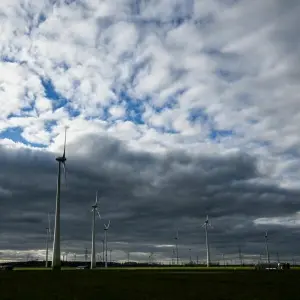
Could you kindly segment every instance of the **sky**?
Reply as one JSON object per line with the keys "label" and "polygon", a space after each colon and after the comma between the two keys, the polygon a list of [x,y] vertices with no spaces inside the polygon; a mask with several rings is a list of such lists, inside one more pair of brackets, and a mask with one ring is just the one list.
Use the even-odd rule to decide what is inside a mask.
{"label": "sky", "polygon": [[229,259],[237,258],[239,246],[245,258],[255,260],[261,255],[265,256],[264,235],[268,231],[271,260],[278,254],[285,260],[298,256],[300,229],[300,137],[299,133],[300,115],[300,45],[299,28],[300,2],[296,0],[114,0],[2,0],[0,6],[0,260],[25,259],[29,255],[43,260],[45,253],[47,214],[51,214],[52,225],[55,208],[57,163],[54,158],[62,153],[64,127],[68,126],[67,147],[67,181],[62,185],[61,204],[61,235],[62,251],[82,257],[86,248],[91,249],[91,207],[98,189],[102,220],[97,220],[97,252],[101,253],[104,222],[112,221],[107,239],[115,261],[127,260],[129,251],[131,260],[146,261],[152,251],[157,261],[171,261],[176,232],[179,231],[179,255],[182,262],[189,260],[189,256],[205,260],[205,237],[202,225],[208,214],[213,226],[209,233],[213,261],[218,261],[224,255]]}

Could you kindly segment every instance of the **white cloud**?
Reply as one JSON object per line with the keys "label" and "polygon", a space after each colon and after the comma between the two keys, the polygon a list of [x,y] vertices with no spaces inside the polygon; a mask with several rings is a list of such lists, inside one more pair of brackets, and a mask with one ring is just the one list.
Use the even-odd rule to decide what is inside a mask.
{"label": "white cloud", "polygon": [[[139,7],[133,7],[128,0],[108,1],[81,1],[82,5],[75,2],[69,5],[62,1],[57,2],[32,0],[1,1],[1,38],[0,55],[7,60],[0,63],[0,130],[19,126],[23,128],[23,137],[30,142],[43,143],[51,149],[57,149],[59,141],[56,137],[65,124],[70,124],[70,139],[77,139],[86,132],[96,132],[100,134],[105,130],[138,147],[149,145],[149,150],[181,148],[196,149],[200,151],[240,149],[251,153],[263,161],[273,164],[275,172],[268,175],[274,179],[284,178],[291,181],[299,172],[291,167],[284,153],[293,153],[294,159],[298,159],[300,142],[298,127],[300,115],[299,88],[298,84],[300,72],[298,67],[300,43],[297,31],[300,7],[298,1],[253,1],[249,2],[241,1],[235,3],[215,1],[163,1],[141,2]],[[215,130],[232,130],[236,133],[232,138],[221,139],[219,146],[208,138],[209,126],[199,123],[191,124],[188,120],[188,113],[191,108],[202,108],[211,117]],[[125,103],[118,105],[120,99],[116,91],[125,91],[146,109],[142,116],[147,126],[124,120],[130,109],[126,110]],[[52,111],[52,103],[47,98],[40,78],[51,80],[56,91],[62,97],[69,100],[68,107],[81,115],[73,117],[66,108]],[[164,106],[173,98],[178,104],[159,113],[150,106]],[[58,121],[49,132],[44,125],[49,121]],[[157,128],[175,130],[176,134],[163,133]],[[104,119],[106,107],[112,117],[108,121]],[[30,105],[35,106],[32,111],[21,112]],[[18,118],[7,119],[9,114],[16,114]],[[176,96],[176,91],[185,89],[184,93]],[[180,25],[180,18],[187,18]],[[124,119],[116,123],[110,120]]]}
{"label": "white cloud", "polygon": [[299,216],[289,216],[291,217],[286,217],[268,218],[261,218],[254,220],[254,223],[257,225],[264,225],[265,227],[274,225],[278,225],[286,227],[300,227],[300,219],[297,217]]}
{"label": "white cloud", "polygon": [[116,119],[124,117],[126,113],[126,111],[124,107],[119,105],[114,105],[109,108],[109,112],[113,118],[118,118]]}

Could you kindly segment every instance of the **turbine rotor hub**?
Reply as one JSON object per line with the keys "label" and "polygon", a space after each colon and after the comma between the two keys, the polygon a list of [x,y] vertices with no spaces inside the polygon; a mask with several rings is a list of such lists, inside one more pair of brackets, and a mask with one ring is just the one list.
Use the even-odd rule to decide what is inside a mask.
{"label": "turbine rotor hub", "polygon": [[66,157],[62,157],[64,156],[60,157],[58,157],[57,156],[56,161],[63,163],[67,160]]}

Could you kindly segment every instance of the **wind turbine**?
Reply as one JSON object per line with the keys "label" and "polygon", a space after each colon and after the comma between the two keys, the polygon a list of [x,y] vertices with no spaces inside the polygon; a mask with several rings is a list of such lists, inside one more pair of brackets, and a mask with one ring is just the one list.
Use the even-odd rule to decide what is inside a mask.
{"label": "wind turbine", "polygon": [[243,259],[240,245],[238,248],[239,256],[240,265],[243,266]]}
{"label": "wind turbine", "polygon": [[61,178],[61,166],[63,166],[65,179],[66,181],[66,134],[67,128],[65,128],[65,132],[64,147],[63,154],[61,157],[57,157],[56,160],[58,163],[57,190],[56,197],[55,224],[54,234],[53,247],[52,269],[53,270],[60,270],[61,268],[61,259],[60,238],[60,198]]}
{"label": "wind turbine", "polygon": [[265,247],[267,259],[268,264],[270,264],[270,259],[268,245],[268,233],[266,230],[265,235]]}
{"label": "wind turbine", "polygon": [[103,238],[102,243],[102,261],[104,265],[105,262],[105,241]]}
{"label": "wind turbine", "polygon": [[277,261],[279,265],[280,262],[279,253],[277,251],[276,256],[277,254]]}
{"label": "wind turbine", "polygon": [[104,235],[105,251],[105,268],[107,268],[107,250],[108,252],[107,243],[107,232],[110,226],[110,219],[107,225],[104,224]]}
{"label": "wind turbine", "polygon": [[88,259],[88,250],[89,249],[85,248],[85,254],[84,257],[86,263]]}
{"label": "wind turbine", "polygon": [[46,229],[46,252],[45,267],[48,268],[48,258],[49,246],[49,242],[51,238],[51,233],[50,216],[48,212],[48,227]]}
{"label": "wind turbine", "polygon": [[92,207],[93,218],[92,225],[92,241],[91,258],[91,264],[90,268],[92,269],[96,267],[96,259],[95,242],[95,225],[96,211],[98,215],[101,220],[101,216],[98,209],[98,190],[96,193],[96,198],[95,203]]}
{"label": "wind turbine", "polygon": [[175,238],[176,244],[176,262],[178,266],[179,264],[179,259],[178,246],[178,242],[179,236],[178,235],[178,231],[177,229]]}
{"label": "wind turbine", "polygon": [[210,251],[208,237],[208,227],[211,227],[212,229],[211,223],[210,225],[208,218],[208,214],[206,218],[206,219],[203,225],[201,226],[204,227],[205,231],[206,242],[207,258],[207,267],[211,266],[210,265]]}
{"label": "wind turbine", "polygon": [[172,265],[176,264],[175,263],[176,253],[176,249],[172,249]]}

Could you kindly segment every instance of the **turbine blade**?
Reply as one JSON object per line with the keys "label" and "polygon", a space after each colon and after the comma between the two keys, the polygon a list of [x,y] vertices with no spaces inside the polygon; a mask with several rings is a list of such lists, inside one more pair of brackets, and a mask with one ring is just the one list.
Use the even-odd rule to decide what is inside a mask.
{"label": "turbine blade", "polygon": [[49,236],[51,240],[52,237],[51,236],[51,224],[50,219],[50,215],[48,212],[48,226],[49,230],[48,228],[49,232]]}
{"label": "turbine blade", "polygon": [[65,159],[66,149],[66,141],[67,131],[67,127],[65,127],[65,132],[64,145],[63,156]]}
{"label": "turbine blade", "polygon": [[96,209],[96,211],[100,219],[101,219],[101,217],[100,213],[98,209]]}
{"label": "turbine blade", "polygon": [[107,226],[107,230],[110,226],[110,219]]}
{"label": "turbine blade", "polygon": [[67,181],[66,169],[66,165],[65,162],[62,162],[63,167],[64,171],[64,175],[65,185]]}
{"label": "turbine blade", "polygon": [[96,198],[95,203],[97,206],[98,200],[98,189],[96,192]]}

